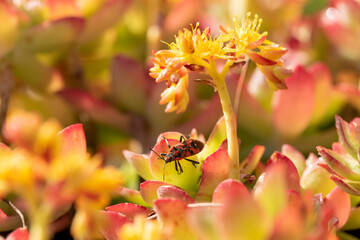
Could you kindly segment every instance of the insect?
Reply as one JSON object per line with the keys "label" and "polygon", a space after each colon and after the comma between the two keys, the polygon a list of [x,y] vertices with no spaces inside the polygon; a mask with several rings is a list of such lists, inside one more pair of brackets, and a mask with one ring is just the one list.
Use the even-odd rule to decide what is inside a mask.
{"label": "insect", "polygon": [[203,149],[204,145],[204,143],[198,140],[192,139],[187,139],[183,136],[181,136],[178,144],[171,146],[170,145],[165,137],[163,137],[167,144],[169,148],[169,151],[166,155],[166,153],[160,153],[160,155],[153,150],[149,149],[154,152],[159,158],[160,159],[164,160],[163,175],[163,181],[165,178],[165,168],[166,164],[171,162],[174,161],[175,163],[175,169],[179,175],[180,174],[183,173],[183,169],[180,163],[180,160],[184,159],[185,160],[191,162],[196,169],[196,164],[199,164],[199,162],[194,160],[188,159],[185,157],[189,157],[194,155],[198,153]]}

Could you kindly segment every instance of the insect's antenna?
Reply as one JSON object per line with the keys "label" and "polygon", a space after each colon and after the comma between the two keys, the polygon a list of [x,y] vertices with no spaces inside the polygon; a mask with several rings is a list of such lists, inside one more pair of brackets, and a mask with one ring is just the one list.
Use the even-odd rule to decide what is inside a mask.
{"label": "insect's antenna", "polygon": [[163,182],[165,179],[165,170],[166,162],[164,163],[163,172]]}
{"label": "insect's antenna", "polygon": [[150,150],[156,154],[159,158],[160,159],[164,160],[164,157],[160,156],[158,153],[153,150],[154,149],[149,148]]}

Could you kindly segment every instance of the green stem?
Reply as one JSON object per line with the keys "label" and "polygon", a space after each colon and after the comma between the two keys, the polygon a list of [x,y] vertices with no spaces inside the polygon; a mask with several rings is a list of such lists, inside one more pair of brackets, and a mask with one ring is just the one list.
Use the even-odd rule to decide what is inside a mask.
{"label": "green stem", "polygon": [[210,61],[209,75],[213,78],[215,83],[218,94],[220,99],[225,120],[227,135],[228,146],[229,162],[229,178],[239,180],[239,146],[238,142],[237,131],[236,118],[229,95],[225,81],[226,71],[223,70],[220,75],[216,69],[216,64],[214,60]]}
{"label": "green stem", "polygon": [[49,227],[50,226],[51,218],[51,211],[46,206],[44,207],[39,207],[36,212],[32,212],[30,218],[31,227],[30,228],[30,233],[31,239],[42,240],[46,240],[50,239],[50,235],[51,235]]}

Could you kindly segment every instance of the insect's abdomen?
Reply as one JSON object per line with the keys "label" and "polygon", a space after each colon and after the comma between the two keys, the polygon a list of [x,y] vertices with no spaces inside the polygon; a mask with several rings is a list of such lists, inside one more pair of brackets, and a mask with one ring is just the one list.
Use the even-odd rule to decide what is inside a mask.
{"label": "insect's abdomen", "polygon": [[179,145],[173,146],[170,150],[168,154],[166,155],[165,160],[166,163],[177,160],[181,160],[182,159],[196,154],[200,152],[200,150],[196,149],[190,149],[185,146],[186,145],[180,144]]}

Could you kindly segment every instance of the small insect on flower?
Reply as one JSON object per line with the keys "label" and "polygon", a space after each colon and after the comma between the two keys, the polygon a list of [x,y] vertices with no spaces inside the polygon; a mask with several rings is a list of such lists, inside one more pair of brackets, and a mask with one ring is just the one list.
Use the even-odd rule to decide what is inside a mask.
{"label": "small insect on flower", "polygon": [[189,157],[195,155],[201,151],[202,151],[203,147],[204,147],[204,143],[198,140],[192,139],[187,139],[183,136],[181,136],[178,144],[171,146],[170,145],[165,137],[163,137],[167,144],[169,148],[169,152],[167,154],[165,153],[160,153],[160,155],[157,153],[152,149],[149,150],[153,151],[160,159],[164,160],[163,175],[163,181],[165,178],[165,168],[166,164],[175,161],[175,169],[179,175],[180,174],[183,173],[183,169],[179,161],[183,159],[192,163],[195,168],[196,168],[196,164],[199,164],[199,162],[194,160],[188,159],[185,157]]}

